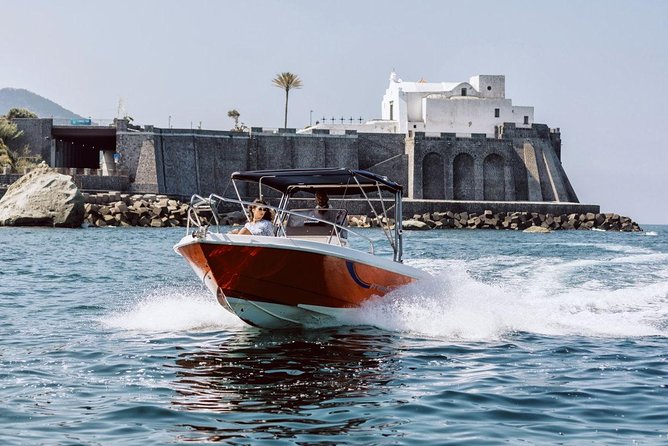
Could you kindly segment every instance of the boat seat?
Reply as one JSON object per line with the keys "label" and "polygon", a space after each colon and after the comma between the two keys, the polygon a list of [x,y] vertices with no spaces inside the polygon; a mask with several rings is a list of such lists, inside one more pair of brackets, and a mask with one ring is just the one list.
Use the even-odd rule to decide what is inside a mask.
{"label": "boat seat", "polygon": [[[341,226],[346,222],[347,212],[345,209],[327,209],[314,211],[313,209],[298,209],[292,211],[302,214],[298,216],[294,215],[290,215],[285,226],[285,232],[288,237],[295,236],[331,236],[336,234],[334,226],[330,224],[312,219],[316,212],[318,212],[318,218],[329,221]],[[341,237],[345,238],[347,234],[345,230],[339,230]]]}

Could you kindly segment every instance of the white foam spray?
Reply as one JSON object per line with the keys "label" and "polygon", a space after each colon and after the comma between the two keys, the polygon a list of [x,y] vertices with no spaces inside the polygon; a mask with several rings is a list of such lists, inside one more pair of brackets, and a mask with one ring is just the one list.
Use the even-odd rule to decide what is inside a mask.
{"label": "white foam spray", "polygon": [[216,300],[209,291],[201,287],[166,286],[152,290],[99,320],[105,327],[117,329],[144,332],[174,332],[200,330],[214,330],[242,326],[243,322],[220,306]]}
{"label": "white foam spray", "polygon": [[[493,267],[496,279],[488,280],[473,277],[469,270],[482,266],[474,262],[428,260],[429,268],[434,277],[399,289],[364,306],[349,322],[373,325],[383,329],[405,332],[431,337],[472,340],[493,340],[517,332],[527,332],[552,336],[571,335],[612,337],[668,336],[668,280],[663,279],[612,285],[596,280],[575,281],[576,285],[567,285],[582,268],[606,264],[610,261],[584,260],[567,261],[559,263],[538,261],[526,258],[527,263]],[[647,253],[647,262],[656,261],[656,254]],[[413,266],[424,266],[418,260]],[[620,263],[626,261],[622,258],[615,259]],[[492,263],[500,259],[487,259]]]}

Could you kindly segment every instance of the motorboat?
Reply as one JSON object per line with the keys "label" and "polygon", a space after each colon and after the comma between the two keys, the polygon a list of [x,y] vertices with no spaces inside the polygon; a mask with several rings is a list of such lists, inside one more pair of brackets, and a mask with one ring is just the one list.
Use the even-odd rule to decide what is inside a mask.
{"label": "motorboat", "polygon": [[[402,186],[385,177],[367,171],[343,168],[320,168],[235,172],[230,176],[236,198],[214,194],[207,197],[195,195],[191,198],[186,234],[173,248],[184,258],[223,307],[253,326],[272,329],[277,328],[329,326],[348,320],[352,313],[371,300],[381,298],[391,291],[429,276],[426,272],[404,264],[402,258]],[[223,210],[238,204],[245,213],[254,202],[242,199],[257,191],[273,214],[272,224],[273,235],[243,235],[231,233],[229,226],[223,225]],[[383,234],[378,238],[378,232],[347,226],[348,214],[369,215],[381,225]],[[335,206],[314,210],[313,196],[323,191]]]}

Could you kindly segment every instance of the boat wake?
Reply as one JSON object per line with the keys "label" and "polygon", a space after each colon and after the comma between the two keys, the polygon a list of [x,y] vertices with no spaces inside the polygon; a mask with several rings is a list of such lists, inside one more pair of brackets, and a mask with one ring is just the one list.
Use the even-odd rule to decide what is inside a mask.
{"label": "boat wake", "polygon": [[154,290],[129,303],[124,307],[100,319],[100,323],[107,328],[130,331],[151,332],[173,332],[218,330],[233,327],[243,326],[244,323],[221,307],[209,291],[202,287],[165,286]]}
{"label": "boat wake", "polygon": [[[410,261],[410,265],[430,272],[433,277],[400,288],[369,302],[357,311],[337,316],[323,326],[354,325],[374,326],[384,330],[437,338],[467,340],[496,340],[521,332],[552,336],[625,337],[668,336],[668,255],[645,248],[607,244],[601,246],[603,255],[576,259],[500,256],[469,260],[418,259]],[[133,298],[124,306],[101,318],[99,322],[107,328],[128,331],[151,332],[175,332],[228,330],[247,326],[241,320],[221,307],[216,300],[204,287],[194,286],[163,286]]]}
{"label": "boat wake", "polygon": [[578,261],[557,265],[533,265],[531,273],[521,269],[511,269],[510,274],[491,280],[482,280],[471,275],[471,264],[463,261],[442,261],[433,278],[403,287],[364,306],[349,322],[374,326],[383,329],[432,337],[471,340],[491,340],[521,332],[555,336],[563,335],[616,337],[668,336],[668,271],[664,271],[662,279],[645,282],[632,282],[622,286],[617,282],[612,286],[599,280],[592,280],[566,285],[582,268]]}

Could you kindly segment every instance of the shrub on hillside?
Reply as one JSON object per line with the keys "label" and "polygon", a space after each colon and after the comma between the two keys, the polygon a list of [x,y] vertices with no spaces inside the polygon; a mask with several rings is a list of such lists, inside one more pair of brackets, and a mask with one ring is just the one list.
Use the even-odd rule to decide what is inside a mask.
{"label": "shrub on hillside", "polygon": [[0,138],[0,167],[7,165],[13,167],[14,163],[11,153],[8,148]]}
{"label": "shrub on hillside", "polygon": [[6,116],[6,118],[10,120],[16,118],[38,118],[38,115],[31,111],[27,109],[23,108],[13,108],[11,109],[10,109]]}

